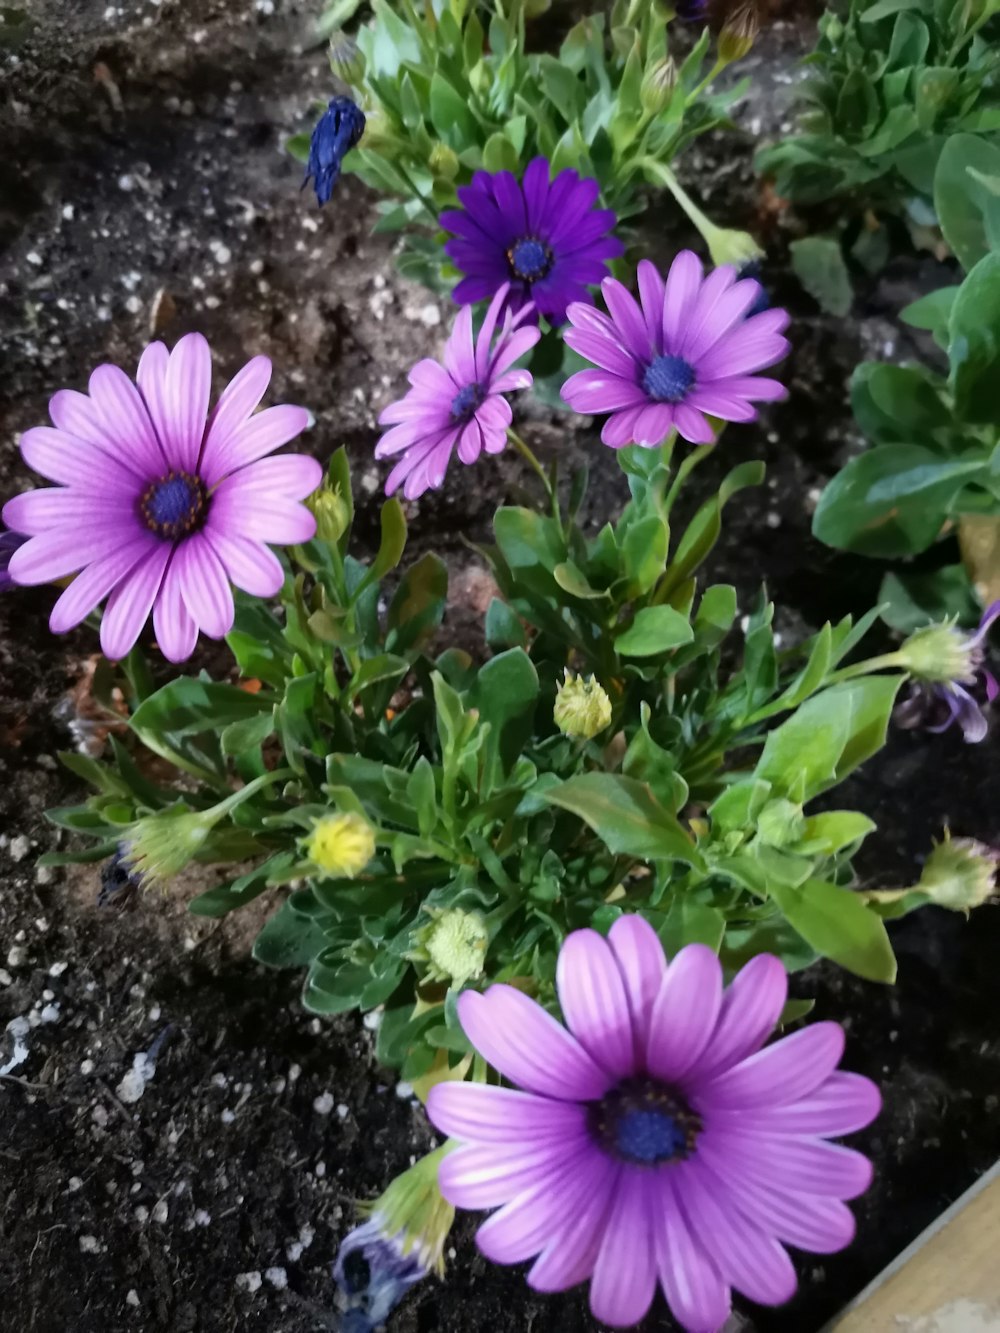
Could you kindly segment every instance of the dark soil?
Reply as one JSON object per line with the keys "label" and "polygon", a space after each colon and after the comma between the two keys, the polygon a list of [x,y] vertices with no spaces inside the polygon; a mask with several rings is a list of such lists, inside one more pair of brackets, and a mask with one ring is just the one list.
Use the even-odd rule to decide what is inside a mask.
{"label": "dark soil", "polygon": [[[266,972],[247,958],[257,917],[211,925],[184,915],[182,896],[146,898],[129,911],[98,910],[96,868],[72,874],[34,869],[36,855],[60,842],[42,812],[81,794],[53,757],[75,743],[59,703],[84,674],[97,642],[86,630],[57,641],[46,630],[49,589],[0,597],[0,1029],[0,1069],[21,1041],[28,1053],[0,1082],[0,1329],[46,1333],[260,1329],[286,1333],[336,1326],[330,1264],[359,1198],[370,1197],[433,1142],[420,1108],[373,1065],[369,1033],[355,1020],[318,1021],[298,1006],[297,978]],[[377,411],[399,388],[410,362],[439,339],[447,311],[393,272],[389,243],[368,237],[372,201],[356,181],[345,180],[323,214],[299,191],[299,168],[280,149],[327,88],[322,51],[301,49],[311,7],[288,0],[149,0],[106,7],[102,0],[35,0],[30,37],[5,59],[0,116],[1,499],[27,482],[15,448],[19,431],[44,421],[47,396],[107,359],[132,367],[153,325],[171,341],[191,327],[205,331],[226,374],[262,350],[277,366],[270,399],[307,402],[318,417],[310,445],[320,457],[347,442],[355,468],[362,543],[375,532],[380,472],[371,457]],[[757,1333],[813,1333],[999,1155],[1000,1044],[996,1035],[1000,914],[986,907],[973,920],[927,911],[895,928],[900,984],[880,989],[821,966],[795,979],[794,989],[849,1029],[848,1063],[882,1083],[887,1110],[859,1143],[879,1164],[877,1184],[858,1205],[859,1241],[842,1256],[803,1259],[801,1294],[783,1311],[742,1310],[735,1323]],[[787,272],[788,218],[764,207],[750,167],[751,135],[785,132],[791,70],[810,39],[806,24],[775,23],[751,59],[755,90],[736,116],[745,129],[701,144],[685,162],[685,177],[715,218],[758,231],[773,251],[766,279],[794,316],[789,400],[756,428],[732,429],[706,473],[704,487],[741,456],[767,459],[769,483],[732,504],[710,576],[737,584],[743,605],[766,578],[786,639],[874,601],[882,568],[825,551],[808,534],[818,489],[856,443],[844,383],[859,359],[908,351],[892,312],[938,279],[930,262],[905,257],[859,293],[852,319],[834,322],[819,313]],[[858,869],[871,884],[908,883],[941,827],[998,841],[996,741],[976,747],[903,733],[837,797],[870,813],[880,827]],[[458,1226],[446,1284],[422,1283],[394,1317],[399,1333],[568,1333],[595,1328],[582,1293],[539,1299],[517,1273],[487,1265],[474,1251],[469,1220]],[[454,468],[443,491],[410,507],[412,545],[442,551],[455,574],[448,635],[476,648],[481,587],[461,538],[483,539],[496,501],[525,480],[515,459]],[[624,488],[611,453],[538,410],[524,425],[541,452],[587,450],[594,476],[590,517],[602,521],[622,503]],[[648,219],[652,251],[665,255],[691,240],[669,211]],[[133,1059],[159,1040],[155,1075],[134,1102]],[[673,1327],[660,1304],[642,1328]]]}

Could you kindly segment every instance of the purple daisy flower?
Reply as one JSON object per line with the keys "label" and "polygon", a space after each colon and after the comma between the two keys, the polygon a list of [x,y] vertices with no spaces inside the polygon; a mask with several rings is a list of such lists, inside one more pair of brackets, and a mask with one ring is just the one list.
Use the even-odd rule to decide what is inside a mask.
{"label": "purple daisy flower", "polygon": [[28,540],[24,535],[9,531],[0,531],[0,592],[8,590],[15,584],[9,573],[9,563],[14,552]]}
{"label": "purple daisy flower", "polygon": [[212,371],[210,346],[199,333],[183,336],[171,352],[159,341],[147,347],[139,363],[136,386],[120,368],[106,363],[91,374],[88,394],[62,389],[49,402],[53,426],[30,429],[21,437],[21,454],[32,469],[60,485],[19,494],[4,506],[3,520],[32,538],[10,556],[10,574],[17,584],[42,584],[77,574],[55,603],[49,622],[54,633],[72,629],[108,597],[101,625],[101,647],[108,658],[120,659],[130,651],[150,614],[161,650],[170,661],[183,661],[193,652],[199,631],[221,639],[233,626],[234,606],[230,582],[255,596],[273,596],[283,584],[283,567],[265,543],[303,543],[315,533],[315,518],[299,502],[319,485],[323,470],[314,459],[302,456],[266,457],[310,425],[310,415],[304,408],[282,404],[254,414],[270,380],[271,362],[256,356],[233,378],[209,413]]}
{"label": "purple daisy flower", "polygon": [[674,0],[674,11],[677,17],[685,21],[696,21],[706,16],[708,7],[708,0]]}
{"label": "purple daisy flower", "polygon": [[602,430],[602,441],[614,449],[633,443],[653,447],[664,441],[672,430],[694,444],[712,443],[715,437],[706,415],[729,421],[751,421],[757,416],[753,401],[781,399],[786,392],[781,382],[752,373],[782,360],[790,347],[782,332],[790,321],[786,311],[773,308],[747,318],[763,289],[752,279],[738,280],[734,268],[723,264],[704,277],[701,263],[691,251],[683,251],[674,259],[665,282],[650,260],[638,264],[639,305],[622,284],[608,277],[601,285],[609,315],[580,304],[570,305],[567,314],[572,327],[564,333],[566,343],[599,368],[577,372],[564,384],[561,394],[574,410],[583,414],[611,413]]}
{"label": "purple daisy flower", "polygon": [[[895,711],[897,724],[908,729],[922,728],[932,733],[941,733],[957,722],[967,743],[981,742],[987,736],[988,722],[983,709],[1000,695],[1000,684],[985,664],[985,644],[990,627],[1000,616],[1000,599],[986,608],[976,632],[968,634],[949,624],[930,626],[913,634],[901,650],[904,663],[912,668],[915,676],[906,699]],[[940,677],[920,679],[923,670]],[[948,679],[940,678],[947,671]]]}
{"label": "purple daisy flower", "polygon": [[453,299],[462,306],[486,299],[508,283],[510,306],[516,311],[529,302],[554,326],[563,323],[570,302],[591,302],[588,285],[600,282],[607,274],[607,260],[623,254],[623,243],[607,234],[617,222],[613,211],[593,209],[601,188],[596,180],[581,178],[573,169],[565,169],[550,183],[549,160],[539,156],[529,163],[520,185],[510,172],[475,172],[471,184],[456,191],[464,209],[441,213],[440,226],[456,235],[444,245],[446,253],[466,276],[453,290]]}
{"label": "purple daisy flower", "polygon": [[403,453],[386,480],[385,491],[390,497],[402,484],[404,497],[411,500],[442,484],[454,448],[465,465],[475,462],[483,450],[492,454],[502,452],[513,413],[504,393],[532,386],[532,375],[525,369],[509,369],[541,336],[537,327],[519,327],[532,310],[526,305],[515,316],[508,308],[494,344],[494,333],[509,290],[505,283],[496,293],[488,309],[477,338],[473,340],[471,306],[460,310],[444,350],[443,364],[430,358],[419,361],[408,374],[411,390],[383,410],[378,422],[394,425],[375,446],[377,459]]}
{"label": "purple daisy flower", "polygon": [[569,934],[559,954],[556,986],[569,1031],[520,991],[504,984],[460,995],[459,1019],[474,1048],[522,1091],[475,1083],[441,1083],[432,1089],[426,1107],[434,1125],[461,1143],[441,1164],[438,1183],[447,1201],[470,1210],[499,1208],[476,1233],[480,1250],[493,1261],[514,1264],[536,1257],[527,1280],[538,1291],[559,1291],[591,1278],[590,1305],[596,1319],[620,1328],[643,1318],[660,1283],[676,1320],[691,1333],[714,1333],[727,1321],[732,1287],[756,1302],[775,1306],[791,1298],[797,1278],[784,1244],[819,1253],[838,1251],[854,1238],[855,1220],[843,1202],[868,1188],[872,1166],[862,1154],[824,1140],[867,1126],[881,1108],[878,1088],[865,1077],[837,1071],[845,1040],[840,1025],[824,1021],[762,1048],[786,1003],[787,977],[779,960],[767,954],[751,960],[724,991],[721,964],[711,949],[697,943],[682,949],[668,966],[654,928],[637,915],[617,920],[606,939],[590,929]]}

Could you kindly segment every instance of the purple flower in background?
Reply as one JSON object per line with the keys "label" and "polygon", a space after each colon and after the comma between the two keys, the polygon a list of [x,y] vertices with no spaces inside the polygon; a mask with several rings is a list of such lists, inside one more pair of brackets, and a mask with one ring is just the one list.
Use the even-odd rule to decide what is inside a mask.
{"label": "purple flower in background", "polygon": [[362,1303],[344,1317],[345,1326],[366,1333],[382,1325],[408,1290],[427,1275],[429,1268],[418,1248],[405,1249],[406,1234],[391,1235],[382,1216],[377,1216],[352,1230],[340,1245],[333,1270],[334,1280],[348,1298]]}
{"label": "purple flower in background", "polygon": [[607,274],[607,260],[623,254],[623,243],[608,234],[617,221],[612,211],[594,209],[600,190],[598,182],[565,168],[550,184],[548,159],[538,157],[529,162],[520,185],[510,172],[475,172],[471,184],[456,191],[464,209],[442,212],[440,225],[457,237],[445,243],[445,252],[466,276],[453,290],[454,301],[465,306],[491,296],[507,283],[511,308],[516,311],[529,302],[554,326],[564,321],[569,303],[591,301],[587,285],[599,283]]}
{"label": "purple flower in background", "polygon": [[602,284],[608,315],[581,304],[570,305],[565,342],[597,367],[575,373],[563,386],[562,395],[575,411],[585,414],[610,413],[601,433],[604,443],[616,449],[631,443],[656,447],[674,430],[696,445],[715,441],[707,416],[742,422],[756,418],[753,401],[782,399],[786,391],[780,382],[752,373],[780,361],[790,346],[782,334],[789,321],[786,311],[775,308],[747,317],[762,290],[754,279],[738,280],[734,268],[723,264],[704,277],[701,263],[690,250],[676,256],[665,282],[650,260],[638,264],[639,305],[622,284],[608,277]]}
{"label": "purple flower in background", "polygon": [[343,158],[361,140],[367,119],[350,97],[339,96],[330,100],[327,108],[313,130],[303,189],[312,179],[318,203],[322,206],[330,200],[334,186],[339,176]]}
{"label": "purple flower in background", "polygon": [[530,387],[533,376],[525,369],[509,370],[541,337],[537,327],[518,327],[530,315],[531,306],[524,307],[514,316],[508,308],[495,343],[493,337],[509,291],[506,284],[499,288],[489,307],[477,338],[473,341],[471,308],[467,305],[458,314],[444,351],[443,364],[431,359],[420,360],[407,376],[412,387],[403,398],[385,408],[379,418],[380,424],[393,424],[375,447],[377,459],[403,453],[386,481],[385,492],[390,496],[402,485],[404,497],[411,500],[442,484],[453,450],[466,465],[475,462],[483,450],[492,454],[502,452],[513,413],[504,393]]}
{"label": "purple flower in background", "polygon": [[6,591],[15,585],[9,573],[9,563],[14,552],[28,540],[26,536],[15,532],[7,531],[0,531],[0,592]]}
{"label": "purple flower in background", "polygon": [[706,17],[708,6],[708,0],[674,0],[674,10],[677,17],[687,21],[695,21]]}
{"label": "purple flower in background", "polygon": [[475,1050],[522,1091],[481,1084],[441,1083],[431,1090],[427,1106],[432,1123],[462,1145],[445,1158],[438,1173],[441,1192],[455,1206],[475,1210],[499,1208],[477,1232],[478,1247],[492,1261],[514,1264],[535,1258],[527,1282],[539,1291],[560,1291],[590,1278],[590,1306],[596,1318],[618,1328],[634,1324],[648,1312],[659,1281],[676,1319],[691,1333],[715,1333],[729,1316],[731,1287],[763,1305],[781,1304],[796,1290],[796,1275],[784,1244],[819,1253],[835,1252],[851,1242],[856,1224],[844,1201],[866,1190],[872,1167],[862,1154],[824,1140],[868,1125],[880,1108],[879,1090],[866,1078],[836,1070],[845,1042],[840,1026],[824,1021],[762,1048],[786,1003],[787,980],[783,965],[770,954],[754,958],[724,991],[721,965],[712,951],[699,943],[685,947],[668,966],[656,933],[641,917],[627,914],[614,924],[607,939],[588,929],[567,936],[556,967],[559,998],[569,1031],[520,991],[504,984],[460,995],[459,1019]]}
{"label": "purple flower in background", "polygon": [[164,655],[175,663],[190,657],[199,633],[221,639],[233,626],[234,606],[230,582],[255,596],[273,596],[283,584],[283,567],[265,543],[300,543],[314,535],[316,519],[299,502],[319,484],[323,471],[314,459],[302,456],[266,457],[310,425],[306,409],[285,404],[254,414],[269,382],[272,363],[264,356],[255,357],[233,378],[210,413],[212,366],[208,342],[198,333],[184,336],[170,353],[159,341],[147,347],[139,363],[136,386],[120,368],[106,363],[91,374],[88,394],[62,389],[49,402],[53,426],[30,429],[20,439],[24,462],[59,486],[26,492],[6,503],[3,520],[32,538],[10,556],[10,574],[17,583],[44,584],[81,571],[59,597],[50,616],[50,629],[59,633],[75,627],[107,597],[101,625],[101,647],[109,658],[120,659],[130,651],[152,610],[155,633]]}
{"label": "purple flower in background", "polygon": [[982,741],[987,736],[988,722],[983,709],[999,696],[1000,684],[985,664],[985,644],[990,627],[1000,616],[999,599],[987,608],[976,631],[969,634],[950,624],[932,625],[914,632],[900,650],[900,659],[913,673],[909,694],[895,712],[896,723],[907,729],[921,728],[939,734],[956,723],[961,727],[965,740],[971,743]]}

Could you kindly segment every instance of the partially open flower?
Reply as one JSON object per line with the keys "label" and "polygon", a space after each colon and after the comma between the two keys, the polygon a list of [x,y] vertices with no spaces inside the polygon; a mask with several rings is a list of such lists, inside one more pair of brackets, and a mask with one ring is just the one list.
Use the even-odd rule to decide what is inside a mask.
{"label": "partially open flower", "polygon": [[925,863],[919,882],[914,887],[915,891],[925,894],[938,906],[967,913],[973,908],[982,905],[994,897],[997,887],[997,876],[1000,865],[1000,852],[976,840],[968,838],[953,838],[946,832],[944,839],[936,845]]}
{"label": "partially open flower", "polygon": [[169,810],[140,819],[128,829],[120,848],[121,865],[145,888],[161,886],[182,871],[199,852],[220,817],[213,809],[207,811]]}
{"label": "partially open flower", "polygon": [[996,601],[984,612],[977,630],[970,634],[951,623],[936,624],[919,629],[906,640],[895,656],[913,677],[909,695],[896,711],[896,721],[905,728],[922,728],[938,734],[957,722],[968,742],[978,742],[986,737],[988,726],[982,705],[991,703],[1000,692],[1000,685],[985,665],[985,642],[990,627],[1000,616],[1000,601]]}
{"label": "partially open flower", "polygon": [[326,875],[336,878],[354,878],[362,872],[374,855],[376,846],[374,828],[364,817],[352,812],[327,815],[317,821],[306,844],[307,855],[315,867]]}
{"label": "partially open flower", "polygon": [[609,696],[593,675],[585,679],[566,668],[564,680],[558,685],[553,715],[557,727],[566,735],[590,739],[596,736],[609,725],[612,715],[612,706]]}
{"label": "partially open flower", "polygon": [[457,908],[440,909],[426,908],[431,921],[417,933],[416,940],[418,947],[409,957],[427,963],[427,979],[446,982],[458,989],[481,975],[489,940],[488,928],[481,914]]}

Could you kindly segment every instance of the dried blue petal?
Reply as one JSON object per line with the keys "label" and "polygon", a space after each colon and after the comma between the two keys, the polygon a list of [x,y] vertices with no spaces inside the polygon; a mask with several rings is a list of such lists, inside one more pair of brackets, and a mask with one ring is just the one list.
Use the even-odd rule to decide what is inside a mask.
{"label": "dried blue petal", "polygon": [[[369,1221],[351,1231],[341,1243],[333,1270],[334,1280],[355,1307],[347,1312],[354,1316],[358,1333],[362,1333],[366,1326],[356,1318],[358,1314],[363,1315],[371,1329],[383,1324],[409,1289],[427,1275],[427,1267],[421,1262],[415,1247],[404,1254],[402,1247],[406,1232],[393,1236],[386,1235],[384,1219],[376,1212]],[[343,1327],[355,1333],[345,1316]]]}
{"label": "dried blue petal", "polygon": [[350,97],[339,96],[330,100],[328,107],[318,122],[312,134],[306,174],[303,189],[312,179],[318,203],[322,205],[328,202],[340,173],[343,158],[361,140],[366,122],[364,114]]}
{"label": "dried blue petal", "polygon": [[125,859],[123,850],[120,846],[112,856],[101,866],[101,886],[98,892],[97,901],[98,907],[122,910],[133,904],[142,886],[141,877],[130,868]]}

